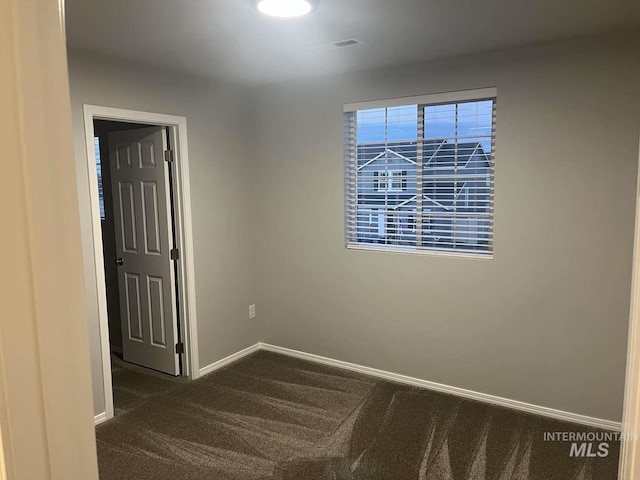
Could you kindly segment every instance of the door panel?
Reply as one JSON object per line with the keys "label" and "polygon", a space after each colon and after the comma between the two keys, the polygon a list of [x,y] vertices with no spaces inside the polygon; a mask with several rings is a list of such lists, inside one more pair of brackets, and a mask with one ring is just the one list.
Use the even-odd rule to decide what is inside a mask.
{"label": "door panel", "polygon": [[159,277],[147,276],[148,295],[149,295],[148,301],[150,313],[150,340],[153,345],[162,347],[166,346],[165,333],[165,317],[163,305],[164,290],[163,285],[163,279]]}
{"label": "door panel", "polygon": [[120,203],[120,208],[115,210],[117,215],[119,209],[121,226],[121,231],[123,250],[132,253],[137,253],[137,241],[136,222],[134,194],[134,184],[130,182],[121,182],[118,184],[119,192],[118,199]]}
{"label": "door panel", "polygon": [[142,182],[142,201],[144,225],[145,253],[149,255],[161,255],[160,242],[160,231],[158,205],[158,195],[156,182]]}
{"label": "door panel", "polygon": [[174,375],[179,375],[178,355],[174,352],[177,339],[177,321],[174,285],[175,275],[170,256],[172,241],[168,167],[162,156],[167,147],[164,127],[151,127],[109,133],[109,144],[116,236],[116,255],[123,260],[118,268],[118,279],[120,294],[121,316],[124,320],[122,332],[124,360]]}
{"label": "door panel", "polygon": [[142,315],[140,285],[139,276],[125,272],[125,277],[126,291],[125,289],[126,299],[125,309],[128,331],[130,340],[141,342],[143,341],[142,332]]}

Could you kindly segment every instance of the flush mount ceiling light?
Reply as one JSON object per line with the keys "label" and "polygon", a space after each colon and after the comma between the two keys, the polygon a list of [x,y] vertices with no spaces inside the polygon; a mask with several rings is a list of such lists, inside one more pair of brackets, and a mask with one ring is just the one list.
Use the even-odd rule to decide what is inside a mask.
{"label": "flush mount ceiling light", "polygon": [[267,15],[285,18],[299,17],[307,14],[314,10],[318,4],[318,0],[252,0],[254,7],[260,12]]}

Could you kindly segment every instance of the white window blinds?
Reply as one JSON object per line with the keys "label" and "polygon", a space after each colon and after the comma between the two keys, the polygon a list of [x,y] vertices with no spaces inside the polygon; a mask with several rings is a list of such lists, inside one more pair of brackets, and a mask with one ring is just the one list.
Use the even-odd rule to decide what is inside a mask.
{"label": "white window blinds", "polygon": [[344,106],[346,243],[348,247],[410,251],[438,251],[491,256],[493,251],[493,211],[496,89],[477,90],[398,100],[396,106],[391,100]]}

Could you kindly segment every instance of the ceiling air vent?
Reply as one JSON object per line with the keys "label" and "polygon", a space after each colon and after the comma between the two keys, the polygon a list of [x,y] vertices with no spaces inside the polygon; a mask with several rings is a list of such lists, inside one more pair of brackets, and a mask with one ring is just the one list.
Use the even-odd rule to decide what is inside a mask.
{"label": "ceiling air vent", "polygon": [[344,40],[333,43],[334,46],[340,48],[356,45],[362,43],[355,39],[346,39],[348,40]]}

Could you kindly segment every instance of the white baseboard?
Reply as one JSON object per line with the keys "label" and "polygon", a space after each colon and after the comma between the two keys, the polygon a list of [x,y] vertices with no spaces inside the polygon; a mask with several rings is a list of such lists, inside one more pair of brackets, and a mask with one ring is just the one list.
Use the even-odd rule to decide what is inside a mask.
{"label": "white baseboard", "polygon": [[[264,343],[258,343],[207,366],[199,370],[201,376],[210,373],[259,350],[269,351],[322,364],[356,372],[399,383],[406,384],[486,403],[559,420],[618,432],[621,431],[621,422],[606,420],[536,405],[452,386],[372,368],[308,353]],[[96,416],[97,423],[100,416]]]}
{"label": "white baseboard", "polygon": [[282,354],[297,358],[361,373],[391,381],[424,388],[490,404],[578,424],[615,431],[621,431],[621,422],[606,420],[554,409],[469,390],[411,377],[320,356],[286,348],[263,343],[260,343],[253,351],[259,349]]}
{"label": "white baseboard", "polygon": [[257,351],[260,349],[260,342],[233,354],[218,361],[204,367],[199,370],[200,377],[201,376],[205,375],[221,368],[239,359]]}
{"label": "white baseboard", "polygon": [[[222,359],[199,370],[199,375],[202,376],[219,369],[241,358],[257,351],[260,349],[260,344],[255,344],[242,350]],[[106,421],[107,417],[106,411],[94,416],[94,423],[96,426]]]}
{"label": "white baseboard", "polygon": [[94,425],[96,425],[96,426],[106,421],[107,419],[107,417],[106,412],[103,412],[99,414],[94,416]]}

